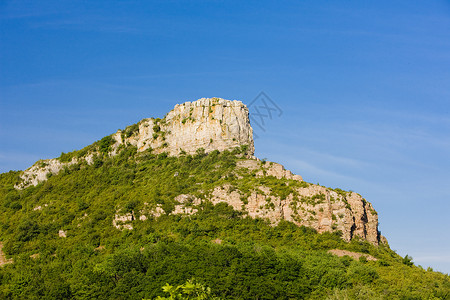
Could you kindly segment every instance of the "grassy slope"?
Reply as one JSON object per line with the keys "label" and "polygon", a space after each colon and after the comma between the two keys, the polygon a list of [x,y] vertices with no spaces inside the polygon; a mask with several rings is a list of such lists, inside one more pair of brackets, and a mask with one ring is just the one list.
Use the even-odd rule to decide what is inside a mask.
{"label": "grassy slope", "polygon": [[[281,196],[290,192],[292,188],[303,183],[270,177],[258,178],[251,172],[240,171],[241,180],[233,174],[240,151],[177,157],[156,156],[148,152],[137,154],[135,148],[129,147],[114,157],[99,156],[93,166],[82,164],[74,165],[40,185],[19,191],[12,188],[21,172],[8,172],[0,175],[0,240],[4,242],[4,252],[14,258],[15,263],[0,268],[0,298],[77,298],[128,299],[151,298],[161,294],[161,288],[165,283],[180,284],[193,277],[211,287],[214,294],[226,298],[263,299],[313,298],[422,299],[444,298],[450,296],[450,283],[448,275],[424,270],[409,263],[385,246],[375,247],[365,242],[355,240],[347,244],[336,234],[318,234],[310,229],[283,222],[273,228],[264,220],[253,220],[223,204],[213,206],[205,202],[198,214],[188,217],[167,215],[133,223],[134,229],[121,231],[111,225],[116,212],[141,211],[145,203],[160,204],[169,213],[176,204],[172,198],[180,194],[192,194],[207,200],[214,186],[228,183],[245,193],[251,190],[253,186],[265,185]],[[366,253],[378,258],[377,262],[355,261],[347,257],[337,258],[325,252],[337,248]],[[67,231],[67,238],[58,237],[59,230]]]}

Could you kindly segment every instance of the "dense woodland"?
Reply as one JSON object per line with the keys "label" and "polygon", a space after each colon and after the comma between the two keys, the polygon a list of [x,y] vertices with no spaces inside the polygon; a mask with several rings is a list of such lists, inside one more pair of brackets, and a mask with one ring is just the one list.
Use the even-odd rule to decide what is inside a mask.
{"label": "dense woodland", "polygon": [[[17,190],[13,186],[19,181],[20,171],[0,174],[0,240],[4,243],[3,252],[15,262],[0,267],[0,299],[150,299],[166,295],[162,287],[181,285],[192,279],[203,287],[209,288],[208,297],[231,299],[450,299],[450,277],[412,264],[410,257],[400,257],[386,245],[374,246],[365,241],[354,239],[349,244],[340,239],[339,232],[319,234],[312,229],[284,222],[272,227],[266,220],[252,219],[223,203],[214,206],[208,201],[202,203],[198,213],[190,216],[170,215],[176,203],[173,198],[180,194],[190,194],[207,200],[213,187],[227,182],[245,194],[262,183],[281,196],[289,194],[295,186],[308,184],[274,177],[258,177],[249,171],[236,174],[236,162],[245,153],[245,148],[207,154],[200,150],[197,154],[172,157],[147,151],[139,153],[131,146],[122,148],[117,156],[108,156],[111,139],[105,138],[83,150],[61,155],[60,160],[68,161],[95,149],[97,154],[92,165],[83,162],[72,165],[39,185]],[[133,230],[119,230],[111,223],[117,212],[134,212]],[[355,260],[347,256],[339,257],[330,254],[326,251],[335,248],[370,254],[378,261]],[[139,213],[144,209],[144,203],[160,204],[166,213],[158,218],[148,216],[148,220],[139,220]],[[59,230],[66,231],[66,237],[59,237]]]}

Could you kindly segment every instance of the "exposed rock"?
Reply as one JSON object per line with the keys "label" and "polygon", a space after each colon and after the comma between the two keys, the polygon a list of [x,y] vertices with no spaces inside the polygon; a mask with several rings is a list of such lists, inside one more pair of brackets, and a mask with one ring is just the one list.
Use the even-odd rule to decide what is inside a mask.
{"label": "exposed rock", "polygon": [[122,130],[112,135],[116,142],[114,149],[123,144],[129,144],[137,147],[139,152],[151,148],[156,153],[166,152],[170,155],[177,155],[183,151],[189,154],[194,154],[199,148],[203,148],[206,153],[216,150],[222,151],[244,145],[248,145],[248,154],[252,156],[254,152],[253,133],[249,119],[247,107],[241,101],[233,101],[216,98],[203,98],[196,101],[177,105],[161,120],[151,118],[142,120],[139,124],[138,130],[129,137],[124,137]]}
{"label": "exposed rock", "polygon": [[3,248],[3,242],[0,242],[0,266],[2,266],[6,264],[9,264],[14,262],[12,258],[10,259],[6,259],[6,258],[2,250]]}
{"label": "exposed rock", "polygon": [[59,230],[58,235],[60,237],[66,238],[66,231],[63,230]]}
{"label": "exposed rock", "polygon": [[[294,175],[291,171],[287,170],[280,164],[272,162],[266,162],[263,166],[264,170],[263,171],[265,176],[273,176],[277,178],[278,179],[283,178],[296,180],[301,181],[303,180],[301,176],[299,175]],[[264,175],[260,173],[256,175]]]}
{"label": "exposed rock", "polygon": [[175,205],[174,210],[170,213],[172,214],[176,214],[191,215],[196,213],[199,210],[191,207],[187,207],[183,205]]}
{"label": "exposed rock", "polygon": [[[157,204],[154,208],[149,210],[148,213],[150,215],[155,218],[159,217],[164,214],[166,213],[160,204]],[[143,214],[146,212],[142,211],[141,214]]]}
{"label": "exposed rock", "polygon": [[341,257],[346,256],[348,256],[354,259],[359,260],[360,257],[364,257],[369,261],[377,261],[377,258],[374,257],[368,254],[366,254],[355,252],[345,250],[337,249],[331,249],[333,250],[329,250],[328,253]]}
{"label": "exposed rock", "polygon": [[114,227],[121,230],[125,229],[132,230],[133,228],[134,227],[130,224],[134,219],[134,217],[132,213],[127,213],[123,215],[120,215],[116,213],[115,216],[115,217],[112,222]]}
{"label": "exposed rock", "polygon": [[299,181],[303,181],[302,176],[293,174],[290,170],[286,170],[283,165],[273,162],[262,162],[258,159],[248,159],[244,160],[238,161],[237,166],[239,168],[245,168],[251,170],[257,170],[256,176],[273,176],[279,179],[283,178],[288,179]]}
{"label": "exposed rock", "polygon": [[[42,206],[40,205],[33,208],[34,211],[38,211],[42,209]],[[44,204],[44,207],[47,207],[48,205],[49,204]]]}
{"label": "exposed rock", "polygon": [[33,259],[36,259],[40,257],[40,253],[36,253],[29,256],[29,257]]}
{"label": "exposed rock", "polygon": [[188,205],[198,205],[202,202],[201,199],[198,198],[192,195],[184,194],[180,194],[173,199],[181,204]]}
{"label": "exposed rock", "polygon": [[198,205],[201,203],[201,199],[198,198],[191,195],[182,194],[177,196],[174,200],[180,203],[179,205],[175,205],[174,210],[169,214],[177,214],[190,215],[194,214],[198,212],[198,209],[193,207],[194,206]]}
{"label": "exposed rock", "polygon": [[65,166],[68,166],[76,162],[72,161],[67,163],[63,163],[56,159],[48,159],[50,160],[39,161],[33,165],[33,166],[26,170],[24,172],[20,177],[24,180],[20,184],[15,187],[18,188],[24,188],[31,185],[36,185],[40,182],[47,180],[48,176],[59,173]]}
{"label": "exposed rock", "polygon": [[220,239],[218,238],[211,241],[211,242],[216,244],[220,244],[218,245],[222,244],[223,241]]}
{"label": "exposed rock", "polygon": [[231,186],[230,185],[226,185],[221,187],[217,187],[213,190],[212,195],[211,201],[214,205],[221,202],[225,202],[236,210],[241,210],[242,208],[243,203],[240,198],[242,196],[236,191],[230,191]]}

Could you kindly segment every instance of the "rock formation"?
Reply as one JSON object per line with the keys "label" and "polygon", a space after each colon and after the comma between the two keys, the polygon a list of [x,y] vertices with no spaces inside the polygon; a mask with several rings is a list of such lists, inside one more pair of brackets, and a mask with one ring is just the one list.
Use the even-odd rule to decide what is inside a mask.
{"label": "rock formation", "polygon": [[[248,196],[229,185],[217,186],[212,192],[211,202],[216,204],[224,201],[236,210],[244,212],[253,218],[258,217],[268,219],[272,224],[276,225],[282,220],[290,221],[299,226],[304,226],[316,229],[319,233],[326,232],[341,231],[343,240],[350,241],[353,237],[358,237],[371,243],[377,245],[381,242],[386,243],[385,239],[380,234],[378,230],[378,216],[372,205],[359,194],[352,192],[346,192],[339,189],[335,190],[314,184],[304,183],[302,187],[296,188],[294,192],[283,199],[275,194],[267,186],[259,186]],[[239,161],[238,167],[258,170],[256,176],[273,176],[279,179],[283,178],[288,180],[303,181],[299,175],[294,175],[280,164],[269,162],[264,163],[255,159]],[[193,203],[189,210],[183,207],[187,201],[179,201],[180,205],[177,211],[193,211],[200,201],[193,196],[182,195],[182,199],[191,198]]]}
{"label": "rock formation", "polygon": [[[209,201],[213,203],[226,202],[236,210],[242,211],[250,217],[267,218],[273,225],[283,220],[290,221],[300,226],[312,227],[319,232],[341,231],[343,240],[349,241],[356,236],[375,245],[386,240],[378,232],[378,216],[371,204],[356,193],[332,189],[304,182],[301,176],[295,175],[280,164],[269,162],[263,162],[254,157],[253,131],[250,125],[248,108],[241,102],[215,98],[203,99],[178,105],[162,119],[145,119],[110,136],[107,146],[107,155],[115,155],[124,147],[134,146],[139,152],[151,149],[153,153],[165,152],[169,155],[194,154],[201,148],[207,153],[216,150],[223,151],[246,145],[248,155],[238,161],[236,168],[254,172],[254,176],[271,176],[288,185],[300,182],[290,194],[281,197],[264,185],[253,187],[253,191],[248,194],[228,185],[216,186],[210,193],[210,199],[198,199],[191,195],[181,194],[174,199],[178,204],[171,213],[187,215],[197,213],[203,201]],[[93,158],[102,150],[98,143],[82,156],[73,156],[70,161],[62,162],[58,159],[40,161],[22,173],[23,182],[16,188],[25,188],[30,185],[35,185],[47,179],[49,175],[57,173],[65,167],[84,160],[89,164],[95,162]],[[113,224],[116,228],[132,230],[132,222],[137,219],[132,212],[122,215],[118,212],[114,218]],[[139,212],[141,221],[151,217],[158,217],[165,213],[159,205]]]}
{"label": "rock formation", "polygon": [[194,154],[199,148],[203,148],[207,153],[216,150],[222,151],[243,145],[248,145],[248,154],[254,155],[253,133],[249,119],[249,113],[247,108],[241,101],[232,101],[216,98],[203,98],[196,101],[177,105],[162,120],[150,118],[139,122],[139,128],[128,137],[129,133],[120,130],[113,136],[116,141],[115,147],[124,144],[136,146],[140,152],[152,147],[156,153],[166,152],[170,155],[177,155],[183,151],[189,154]]}

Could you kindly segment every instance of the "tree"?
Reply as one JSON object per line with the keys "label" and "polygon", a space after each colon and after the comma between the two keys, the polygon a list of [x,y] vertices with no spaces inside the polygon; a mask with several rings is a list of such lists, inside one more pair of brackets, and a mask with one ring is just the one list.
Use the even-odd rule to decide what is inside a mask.
{"label": "tree", "polygon": [[411,256],[407,255],[403,258],[402,263],[408,266],[412,266],[414,263],[412,262],[413,258]]}
{"label": "tree", "polygon": [[159,296],[155,300],[183,300],[187,299],[198,300],[202,300],[219,299],[211,294],[211,289],[197,282],[193,279],[189,279],[183,284],[176,287],[172,286],[167,283],[162,288],[164,292],[169,294],[168,298]]}

